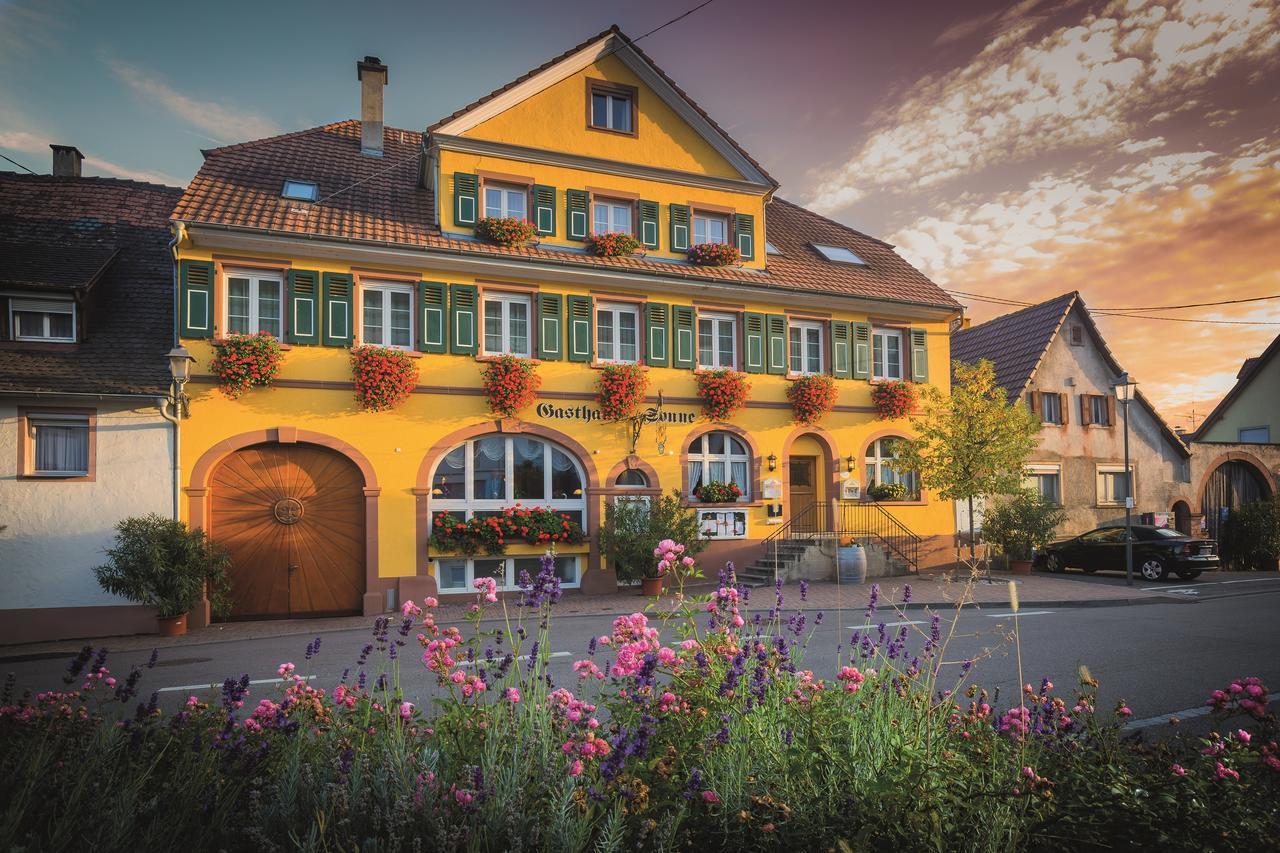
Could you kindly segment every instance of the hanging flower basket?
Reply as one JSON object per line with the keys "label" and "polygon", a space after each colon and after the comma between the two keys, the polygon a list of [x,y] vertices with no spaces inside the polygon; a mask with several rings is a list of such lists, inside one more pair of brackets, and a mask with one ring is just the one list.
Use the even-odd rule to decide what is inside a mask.
{"label": "hanging flower basket", "polygon": [[283,359],[283,350],[278,340],[265,331],[255,334],[232,334],[219,347],[219,351],[211,363],[211,369],[218,378],[220,390],[230,399],[238,399],[254,387],[269,387],[276,376]]}
{"label": "hanging flower basket", "polygon": [[351,348],[351,362],[357,402],[363,410],[373,412],[391,410],[402,404],[412,392],[417,383],[418,369],[414,359],[404,351],[377,346],[364,345]]}
{"label": "hanging flower basket", "polygon": [[604,420],[614,422],[626,419],[635,415],[643,405],[649,382],[648,374],[641,365],[635,364],[606,365],[601,371],[597,382],[598,402]]}
{"label": "hanging flower basket", "polygon": [[591,248],[598,257],[622,257],[631,255],[641,247],[640,241],[631,233],[612,232],[601,234],[592,234],[589,238]]}
{"label": "hanging flower basket", "polygon": [[695,265],[721,267],[735,264],[740,261],[740,254],[737,248],[733,245],[721,243],[705,243],[692,246],[688,251],[688,260]]}
{"label": "hanging flower basket", "polygon": [[514,417],[518,411],[530,405],[535,401],[541,382],[534,362],[509,355],[504,355],[496,358],[487,365],[483,373],[483,385],[490,412],[503,417]]}
{"label": "hanging flower basket", "polygon": [[723,422],[745,406],[750,389],[750,384],[744,374],[727,369],[719,369],[697,373],[696,378],[699,393],[703,400],[703,412],[709,419]]}
{"label": "hanging flower basket", "polygon": [[872,389],[872,399],[876,409],[878,418],[884,420],[890,420],[905,417],[912,411],[915,405],[915,389],[910,383],[903,381],[893,381],[876,384]]}
{"label": "hanging flower basket", "polygon": [[694,495],[701,503],[734,503],[743,495],[739,486],[732,482],[726,483],[718,481],[711,481],[697,487],[694,491]]}
{"label": "hanging flower basket", "polygon": [[501,515],[471,518],[464,521],[449,513],[436,513],[433,518],[430,545],[434,553],[456,553],[469,556],[482,552],[491,555],[504,554],[509,544],[550,545],[554,544],[575,545],[585,542],[585,535],[580,525],[566,514],[544,507],[525,507],[519,505],[504,509]]}
{"label": "hanging flower basket", "polygon": [[475,227],[475,232],[478,236],[491,242],[509,248],[525,244],[535,236],[535,226],[527,220],[514,217],[486,217],[478,220]]}
{"label": "hanging flower basket", "polygon": [[795,422],[807,425],[815,425],[833,409],[838,397],[838,390],[833,377],[823,374],[801,376],[791,383],[787,390],[787,396],[792,405]]}

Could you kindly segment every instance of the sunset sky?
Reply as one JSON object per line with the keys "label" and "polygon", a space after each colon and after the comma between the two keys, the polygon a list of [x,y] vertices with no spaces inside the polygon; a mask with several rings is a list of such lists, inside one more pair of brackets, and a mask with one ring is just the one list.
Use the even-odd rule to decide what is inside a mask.
{"label": "sunset sky", "polygon": [[[1014,301],[1037,301],[1077,288],[1093,309],[1130,309],[1280,294],[1280,5],[1273,0],[859,3],[718,0],[642,41],[640,45],[784,185],[780,194],[890,242],[946,288]],[[646,4],[493,0],[484,4],[312,2],[189,4],[0,1],[0,152],[37,171],[49,171],[49,141],[80,146],[88,173],[185,183],[200,165],[200,149],[359,115],[354,60],[375,53],[390,66],[386,121],[395,127],[420,128],[615,22],[634,38],[698,4],[699,0],[655,0]],[[1232,383],[1241,362],[1280,333],[1280,299],[1223,307],[1160,312],[1173,318],[1234,322],[1215,324],[1097,315],[1111,348],[1173,424],[1188,427],[1192,404],[1201,416]],[[962,297],[976,323],[1011,308]]]}

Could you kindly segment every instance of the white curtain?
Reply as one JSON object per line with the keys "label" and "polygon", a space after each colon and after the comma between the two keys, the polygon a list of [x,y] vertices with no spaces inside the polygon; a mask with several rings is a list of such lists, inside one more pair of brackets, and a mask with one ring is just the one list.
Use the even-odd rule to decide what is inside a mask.
{"label": "white curtain", "polygon": [[731,463],[731,474],[730,481],[738,485],[745,494],[747,490],[748,479],[747,478],[747,462],[744,460],[733,460]]}
{"label": "white curtain", "polygon": [[35,427],[35,469],[40,472],[60,472],[83,473],[88,471],[88,427],[40,424]]}

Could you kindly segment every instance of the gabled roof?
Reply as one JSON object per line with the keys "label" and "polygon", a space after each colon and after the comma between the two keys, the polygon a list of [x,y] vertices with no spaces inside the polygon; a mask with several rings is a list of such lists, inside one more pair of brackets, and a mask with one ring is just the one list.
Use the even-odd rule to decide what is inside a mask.
{"label": "gabled roof", "polygon": [[82,246],[73,241],[62,241],[47,245],[25,241],[0,240],[0,287],[20,289],[73,291],[89,289],[97,282],[119,250],[109,246]]}
{"label": "gabled roof", "polygon": [[1218,403],[1196,430],[1187,438],[1191,441],[1200,441],[1209,428],[1223,417],[1234,403],[1262,370],[1280,351],[1280,334],[1268,346],[1260,356],[1247,358],[1238,374],[1236,383]]}
{"label": "gabled roof", "polygon": [[[425,135],[436,133],[458,135],[507,107],[502,98],[510,93],[517,103],[550,86],[589,64],[613,54],[645,81],[656,93],[738,169],[745,178],[778,187],[777,181],[631,40],[614,25],[427,127]],[[491,104],[496,111],[482,109]]]}

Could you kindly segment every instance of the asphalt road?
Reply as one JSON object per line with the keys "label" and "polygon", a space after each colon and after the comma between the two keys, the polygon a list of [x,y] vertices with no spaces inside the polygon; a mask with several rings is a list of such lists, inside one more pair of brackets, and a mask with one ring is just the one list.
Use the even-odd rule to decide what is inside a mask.
{"label": "asphalt road", "polygon": [[[1105,708],[1125,698],[1138,720],[1200,707],[1210,691],[1237,676],[1257,675],[1274,690],[1280,689],[1280,577],[1272,576],[1161,584],[1160,590],[1194,597],[1195,605],[1178,602],[1124,606],[1045,609],[1025,608],[1016,621],[1018,644],[1013,642],[1014,620],[1007,609],[960,612],[940,611],[944,635],[955,625],[940,685],[946,687],[958,677],[960,661],[979,658],[969,680],[1010,695],[1019,685],[1017,648],[1021,649],[1022,681],[1037,683],[1046,676],[1067,694],[1074,688],[1078,666],[1085,663],[1101,683],[1099,705]],[[310,661],[303,659],[308,637],[295,636],[184,646],[163,652],[156,668],[147,670],[139,691],[143,700],[158,689],[165,706],[176,705],[192,693],[210,693],[209,685],[246,672],[254,682],[251,698],[274,695],[277,665],[288,660],[319,686],[333,687],[347,669],[354,680],[362,647],[371,640],[368,630],[324,633],[320,653]],[[563,616],[553,623],[550,645],[552,676],[559,684],[573,683],[572,662],[584,657],[590,636],[608,633],[613,616]],[[836,645],[841,644],[847,656],[850,632],[864,621],[862,612],[825,613],[821,625],[814,627],[817,612],[808,608],[805,636],[812,632],[802,665],[827,678],[837,671]],[[0,672],[14,672],[19,689],[61,689],[66,658],[0,662]],[[400,657],[399,678],[408,699],[422,705],[438,694],[433,677],[422,668],[412,634]],[[913,635],[908,647],[918,652],[930,627],[930,613],[912,609],[903,614],[879,613],[891,632],[905,623]],[[145,651],[111,654],[107,664],[118,678],[150,656]],[[1091,576],[1082,582],[1124,584],[1123,577]],[[607,662],[602,652],[596,658],[601,667]],[[376,674],[376,661],[364,667]]]}

